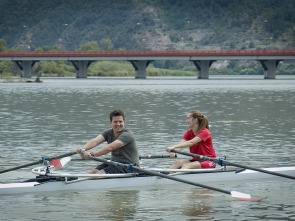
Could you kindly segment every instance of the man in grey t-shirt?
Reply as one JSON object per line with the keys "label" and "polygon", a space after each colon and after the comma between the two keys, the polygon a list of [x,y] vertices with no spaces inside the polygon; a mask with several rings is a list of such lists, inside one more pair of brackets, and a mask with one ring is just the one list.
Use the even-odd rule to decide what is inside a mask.
{"label": "man in grey t-shirt", "polygon": [[[84,146],[77,149],[77,153],[82,155],[82,159],[86,159],[88,155],[95,157],[105,155],[111,152],[111,160],[118,162],[129,164],[135,164],[139,165],[139,160],[138,151],[133,133],[130,129],[126,128],[124,122],[125,118],[124,115],[124,111],[116,110],[110,113],[110,124],[112,128],[104,131],[96,137],[87,142]],[[108,174],[117,173],[126,173],[128,172],[125,168],[118,166],[111,165],[104,163],[92,170],[88,172],[94,174],[98,173],[101,174],[110,173]],[[98,150],[94,152],[89,153],[85,152],[106,141],[108,144]]]}

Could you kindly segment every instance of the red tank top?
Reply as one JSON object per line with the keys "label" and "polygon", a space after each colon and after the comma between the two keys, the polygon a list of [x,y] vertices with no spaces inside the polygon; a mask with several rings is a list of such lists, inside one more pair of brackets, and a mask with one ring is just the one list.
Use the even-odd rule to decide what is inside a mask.
{"label": "red tank top", "polygon": [[[197,144],[191,146],[190,148],[190,152],[193,153],[200,155],[216,158],[216,156],[215,151],[213,147],[211,135],[208,129],[206,127],[197,134],[197,137],[201,138],[203,140]],[[192,130],[193,129],[189,129],[184,135],[182,139],[186,140],[190,140],[196,137],[196,136]],[[195,160],[201,160],[198,158],[192,158]]]}

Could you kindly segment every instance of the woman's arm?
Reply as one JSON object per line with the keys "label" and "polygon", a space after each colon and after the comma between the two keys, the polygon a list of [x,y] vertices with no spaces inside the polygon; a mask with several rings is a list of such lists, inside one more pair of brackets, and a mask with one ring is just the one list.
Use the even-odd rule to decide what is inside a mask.
{"label": "woman's arm", "polygon": [[191,140],[187,140],[189,141],[181,140],[184,142],[180,142],[180,143],[173,146],[167,147],[166,150],[167,152],[171,152],[171,150],[176,149],[178,150],[179,149],[187,148],[202,141],[203,140],[199,137],[196,137]]}

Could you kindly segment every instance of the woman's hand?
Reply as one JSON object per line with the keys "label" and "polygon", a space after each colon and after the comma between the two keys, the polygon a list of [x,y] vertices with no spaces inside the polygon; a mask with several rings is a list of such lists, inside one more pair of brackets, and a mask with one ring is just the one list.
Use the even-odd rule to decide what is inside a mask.
{"label": "woman's hand", "polygon": [[171,152],[172,149],[173,151],[174,147],[172,146],[168,147],[166,149],[167,152]]}
{"label": "woman's hand", "polygon": [[176,153],[171,153],[170,151],[170,158],[176,158],[176,156],[177,158]]}

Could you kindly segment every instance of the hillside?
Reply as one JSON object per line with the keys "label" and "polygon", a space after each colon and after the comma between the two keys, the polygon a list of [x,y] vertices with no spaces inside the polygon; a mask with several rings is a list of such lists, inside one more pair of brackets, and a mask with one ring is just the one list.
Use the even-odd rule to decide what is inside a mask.
{"label": "hillside", "polygon": [[215,49],[272,48],[295,48],[295,0],[196,0],[148,0],[144,1],[138,0],[46,0],[42,1],[32,0],[0,0],[0,38],[5,39],[9,48],[17,50],[34,50],[39,47],[56,45],[59,50],[76,50],[86,43],[92,41],[97,41],[100,49],[104,50],[104,42],[109,39],[108,50],[117,50],[121,49],[132,50],[176,50]]}

